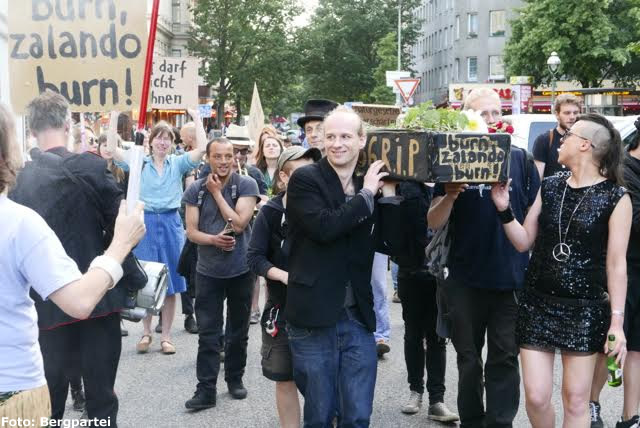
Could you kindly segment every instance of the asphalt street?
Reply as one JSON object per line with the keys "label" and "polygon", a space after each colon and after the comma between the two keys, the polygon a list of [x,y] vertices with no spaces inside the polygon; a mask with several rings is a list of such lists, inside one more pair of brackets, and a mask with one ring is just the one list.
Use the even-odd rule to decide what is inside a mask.
{"label": "asphalt street", "polygon": [[[183,315],[177,315],[174,327],[173,339],[178,353],[169,357],[160,352],[159,335],[155,335],[150,352],[144,356],[135,352],[135,345],[142,333],[142,324],[125,322],[130,334],[123,338],[122,351],[116,387],[120,403],[118,426],[122,428],[145,427],[168,428],[181,427],[230,427],[234,428],[265,427],[278,427],[278,420],[275,406],[274,383],[261,376],[260,349],[261,339],[258,325],[251,325],[247,366],[244,382],[249,392],[246,400],[233,400],[228,393],[221,373],[218,383],[217,407],[195,413],[186,410],[183,403],[193,395],[196,383],[195,367],[197,348],[197,335],[188,334],[183,328]],[[390,303],[391,335],[391,352],[379,361],[373,414],[371,421],[371,427],[437,427],[442,425],[427,418],[426,393],[424,408],[417,415],[405,415],[399,410],[409,395],[403,351],[403,335],[404,331],[400,304]],[[605,387],[601,399],[606,426],[613,427],[622,410],[622,388]],[[458,382],[455,349],[448,345],[445,403],[455,411]],[[553,399],[556,409],[557,426],[561,426],[562,407],[560,393],[561,375],[560,357],[556,356]],[[524,407],[524,393],[521,392],[519,412],[514,422],[515,427],[530,427]],[[80,415],[68,407],[66,418],[76,418]],[[389,300],[391,297],[391,282],[389,278]]]}

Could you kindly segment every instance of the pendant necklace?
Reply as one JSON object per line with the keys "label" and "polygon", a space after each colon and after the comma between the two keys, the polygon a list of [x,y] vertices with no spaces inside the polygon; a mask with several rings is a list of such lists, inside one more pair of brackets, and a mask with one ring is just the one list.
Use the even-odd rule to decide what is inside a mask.
{"label": "pendant necklace", "polygon": [[579,207],[596,183],[592,184],[585,192],[571,214],[564,233],[564,240],[563,238],[561,229],[561,225],[563,206],[568,185],[568,181],[567,179],[564,189],[560,207],[558,225],[559,243],[555,245],[552,251],[552,254],[555,260],[559,262],[564,262],[568,261],[571,255],[571,251],[570,247],[566,242],[566,238],[574,215]]}

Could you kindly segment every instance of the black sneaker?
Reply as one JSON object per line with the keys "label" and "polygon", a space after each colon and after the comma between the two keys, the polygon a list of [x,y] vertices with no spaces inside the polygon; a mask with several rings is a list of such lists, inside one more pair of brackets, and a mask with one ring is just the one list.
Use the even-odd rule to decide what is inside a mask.
{"label": "black sneaker", "polygon": [[185,402],[185,408],[192,410],[201,410],[217,406],[216,405],[216,394],[206,393],[202,391],[196,391],[193,397],[189,400]]}
{"label": "black sneaker", "polygon": [[184,322],[184,327],[186,331],[192,334],[197,334],[198,332],[198,326],[196,321],[193,315],[192,314],[186,316]]}
{"label": "black sneaker", "polygon": [[73,410],[81,412],[85,410],[86,401],[83,390],[82,388],[81,388],[77,390],[71,389],[71,394],[73,402]]}
{"label": "black sneaker", "polygon": [[635,415],[630,419],[624,422],[621,416],[620,420],[616,423],[616,428],[639,428],[640,426],[640,419],[639,415]]}
{"label": "black sneaker", "polygon": [[589,403],[591,423],[591,428],[604,428],[604,424],[600,414],[601,414],[601,406],[599,402],[594,401],[590,401]]}
{"label": "black sneaker", "polygon": [[231,381],[227,383],[228,389],[231,396],[235,399],[242,399],[246,398],[248,393],[246,389],[243,384],[242,379],[237,381]]}

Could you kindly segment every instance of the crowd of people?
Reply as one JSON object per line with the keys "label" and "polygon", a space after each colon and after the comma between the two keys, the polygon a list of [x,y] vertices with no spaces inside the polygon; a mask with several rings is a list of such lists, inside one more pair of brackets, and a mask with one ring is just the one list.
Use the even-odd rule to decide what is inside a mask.
{"label": "crowd of people", "polygon": [[[197,111],[188,110],[192,120],[176,130],[166,122],[156,123],[145,138],[138,207],[127,214],[124,201],[134,151],[126,148],[132,137],[128,116],[112,112],[107,131],[98,136],[85,123],[73,124],[66,99],[48,90],[28,104],[28,128],[38,144],[21,167],[11,113],[0,105],[0,215],[8,221],[0,231],[0,309],[0,417],[63,420],[68,391],[90,420],[108,420],[117,427],[118,398],[114,390],[123,334],[120,314],[129,296],[144,285],[137,260],[162,263],[168,267],[168,290],[157,327],[152,331],[152,316],[146,316],[136,349],[141,355],[150,352],[157,332],[161,353],[181,355],[171,336],[179,293],[186,330],[198,335],[195,394],[184,403],[186,408],[196,412],[216,406],[218,376],[224,359],[224,379],[232,399],[245,399],[249,394],[244,382],[250,324],[260,324],[262,373],[274,383],[275,403],[281,427],[369,427],[379,358],[390,351],[387,270],[391,265],[395,300],[402,308],[408,396],[400,411],[411,415],[420,412],[426,385],[429,418],[441,422],[460,422],[462,427],[510,427],[519,409],[521,373],[528,419],[533,427],[554,427],[556,417],[552,402],[554,357],[561,353],[563,420],[566,427],[603,426],[599,396],[608,376],[607,357],[614,357],[624,370],[624,407],[616,428],[640,426],[640,147],[637,140],[625,149],[614,126],[601,115],[580,113],[580,100],[570,95],[558,96],[554,108],[559,125],[537,137],[532,153],[512,146],[508,181],[490,186],[449,183],[432,184],[389,180],[382,161],[373,162],[364,173],[357,169],[359,154],[366,144],[366,126],[355,112],[328,100],[308,100],[298,124],[307,136],[300,145],[288,145],[274,127],[265,126],[254,143],[246,127],[230,124],[224,136],[208,137]],[[466,97],[463,109],[476,110],[489,125],[501,121],[502,107],[496,92],[477,88]],[[447,340],[457,353],[457,415],[445,403]],[[437,270],[426,253],[444,237],[448,249]],[[266,284],[266,299],[260,312],[260,284]]]}

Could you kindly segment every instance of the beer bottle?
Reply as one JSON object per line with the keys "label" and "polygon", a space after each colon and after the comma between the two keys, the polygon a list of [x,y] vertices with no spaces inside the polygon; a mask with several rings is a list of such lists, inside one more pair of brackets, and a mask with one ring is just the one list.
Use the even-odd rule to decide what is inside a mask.
{"label": "beer bottle", "polygon": [[[608,382],[609,386],[614,387],[619,387],[622,383],[622,369],[616,361],[616,356],[607,356]],[[615,335],[610,334],[608,337],[608,348],[610,352],[615,348],[615,343],[616,339]]]}
{"label": "beer bottle", "polygon": [[230,217],[227,221],[225,226],[223,230],[223,235],[228,236],[235,237],[236,236],[235,231],[233,228],[233,223],[231,218]]}

